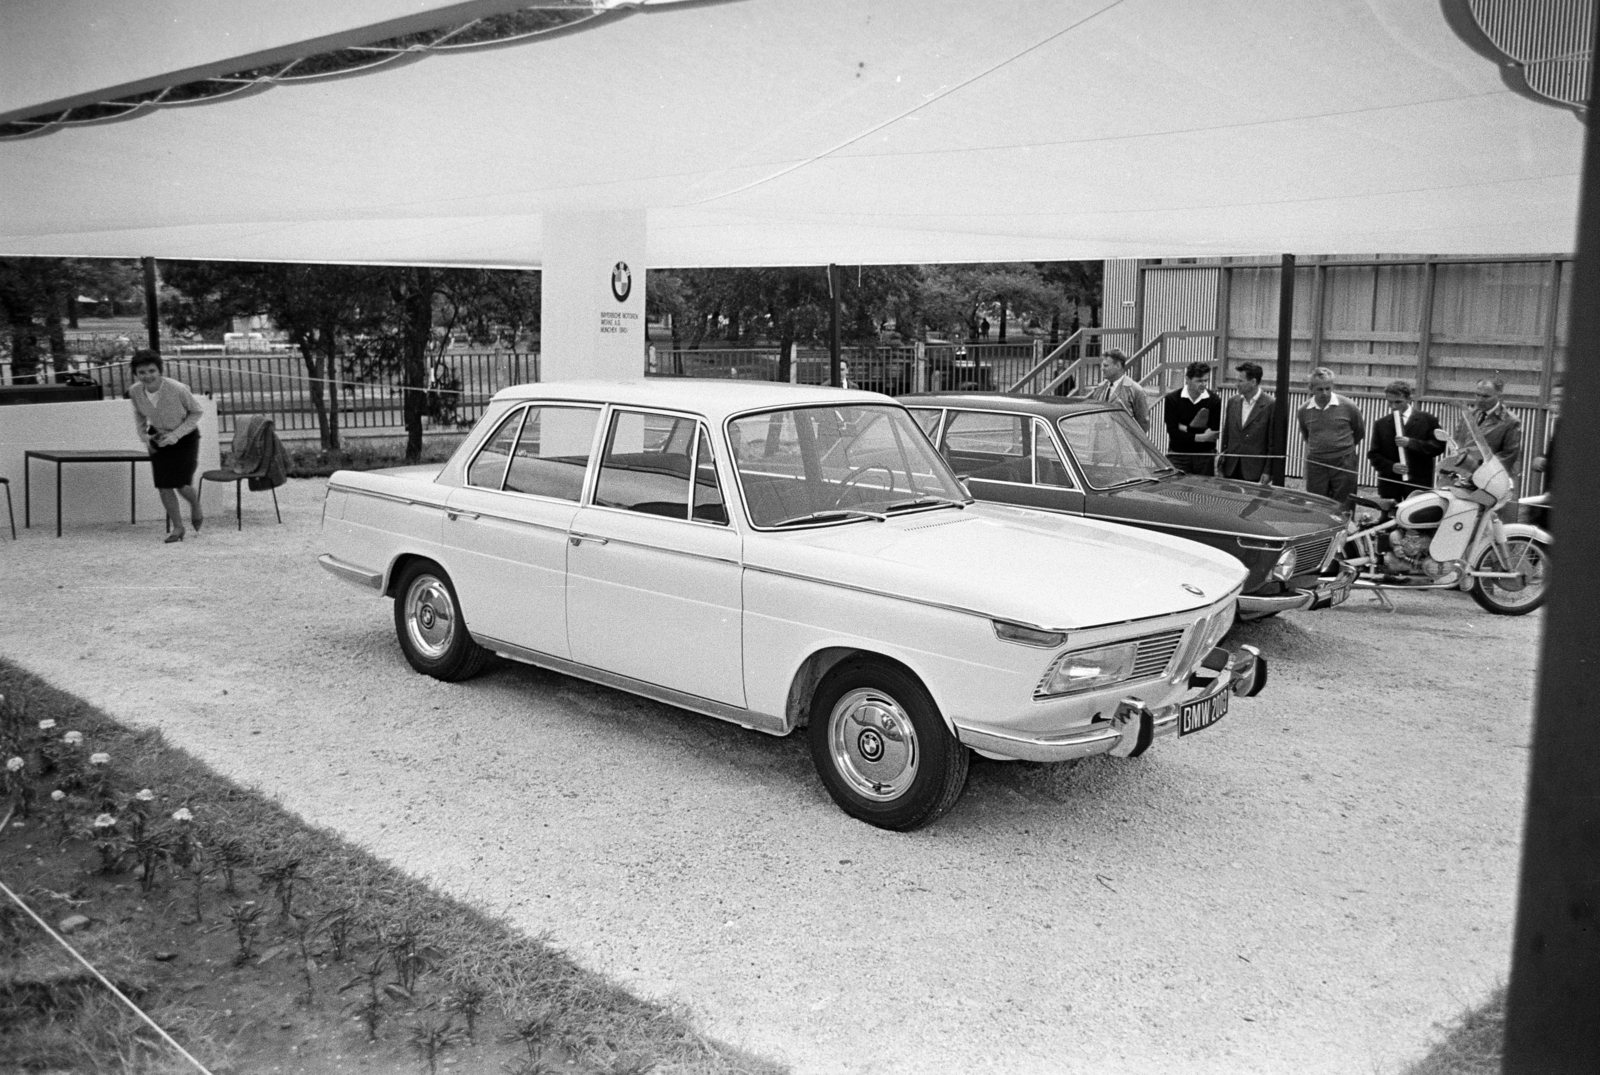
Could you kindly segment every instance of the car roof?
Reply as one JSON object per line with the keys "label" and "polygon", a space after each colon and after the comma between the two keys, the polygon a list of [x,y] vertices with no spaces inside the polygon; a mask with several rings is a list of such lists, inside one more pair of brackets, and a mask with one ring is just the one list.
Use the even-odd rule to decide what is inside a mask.
{"label": "car roof", "polygon": [[521,384],[504,388],[493,396],[495,401],[532,399],[606,403],[693,411],[716,422],[729,415],[765,407],[784,407],[813,404],[897,404],[896,400],[878,393],[821,386],[789,384],[784,382],[661,377],[627,381],[560,381]]}
{"label": "car roof", "polygon": [[1039,415],[1048,419],[1073,414],[1111,409],[1115,405],[1102,401],[1086,401],[1054,396],[1034,396],[991,393],[926,393],[900,396],[898,401],[907,407],[928,406],[992,410]]}

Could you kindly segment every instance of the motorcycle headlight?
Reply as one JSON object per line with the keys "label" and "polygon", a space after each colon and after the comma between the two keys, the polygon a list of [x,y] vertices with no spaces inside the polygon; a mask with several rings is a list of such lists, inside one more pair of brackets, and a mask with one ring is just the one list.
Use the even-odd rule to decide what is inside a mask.
{"label": "motorcycle headlight", "polygon": [[1293,547],[1285,549],[1279,557],[1271,572],[1271,577],[1281,581],[1287,581],[1294,576],[1297,565],[1297,555]]}
{"label": "motorcycle headlight", "polygon": [[1351,520],[1351,532],[1375,525],[1382,520],[1382,512],[1377,509],[1364,505],[1358,505],[1354,510]]}
{"label": "motorcycle headlight", "polygon": [[1050,697],[1080,692],[1110,685],[1128,678],[1132,674],[1137,652],[1137,643],[1129,642],[1066,653],[1055,659],[1047,670],[1035,692],[1035,697]]}

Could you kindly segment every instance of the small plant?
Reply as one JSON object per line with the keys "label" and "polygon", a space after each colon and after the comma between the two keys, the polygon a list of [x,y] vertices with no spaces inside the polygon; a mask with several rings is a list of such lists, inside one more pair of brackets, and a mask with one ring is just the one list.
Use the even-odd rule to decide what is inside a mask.
{"label": "small plant", "polygon": [[264,887],[270,886],[279,903],[279,922],[287,922],[291,919],[294,891],[301,860],[295,859],[279,859],[272,864],[258,871],[258,879]]}
{"label": "small plant", "polygon": [[417,981],[423,973],[433,967],[439,954],[437,950],[425,943],[421,930],[412,922],[408,920],[390,928],[380,929],[380,940],[393,965],[396,975],[396,983],[408,997],[415,991]]}
{"label": "small plant", "polygon": [[19,818],[26,818],[30,816],[32,797],[32,789],[26,761],[21,755],[13,755],[6,760],[3,772],[4,790]]}
{"label": "small plant", "polygon": [[548,1009],[542,1008],[516,1023],[500,1037],[501,1044],[521,1044],[527,1051],[526,1063],[521,1069],[530,1075],[543,1070],[542,1056],[544,1051],[552,1042],[555,1032],[554,1021]]}
{"label": "small plant", "polygon": [[116,873],[120,866],[121,859],[126,849],[126,842],[118,831],[118,819],[110,812],[101,812],[87,828],[87,834],[94,848],[100,857],[100,872],[106,874]]}
{"label": "small plant", "polygon": [[208,832],[205,843],[209,849],[212,862],[224,873],[224,893],[231,896],[237,895],[235,884],[235,871],[248,866],[250,862],[242,841],[234,837]]}
{"label": "small plant", "polygon": [[315,965],[311,952],[311,944],[321,932],[325,919],[321,918],[314,921],[303,915],[294,915],[291,920],[298,955],[305,985],[304,1003],[309,1006],[313,1003],[315,995],[313,972]]}
{"label": "small plant", "polygon": [[26,935],[26,927],[31,924],[25,914],[8,900],[0,903],[0,937],[4,938],[13,956],[20,954]]}
{"label": "small plant", "polygon": [[249,960],[254,954],[254,945],[260,929],[259,919],[265,909],[252,901],[230,904],[227,916],[234,929],[239,949],[233,960],[235,966],[241,965]]}
{"label": "small plant", "polygon": [[607,1075],[646,1075],[656,1067],[657,1061],[646,1055],[630,1053],[621,1053],[606,1068]]}
{"label": "small plant", "polygon": [[67,793],[58,787],[50,793],[52,816],[56,828],[58,848],[63,846],[73,837],[73,816]]}
{"label": "small plant", "polygon": [[438,1060],[444,1052],[454,1047],[460,1040],[460,1032],[453,1028],[451,1020],[447,1018],[441,1023],[425,1015],[417,1018],[411,1025],[407,1041],[419,1058],[426,1063],[430,1075],[437,1075]]}
{"label": "small plant", "polygon": [[332,957],[335,962],[343,962],[354,924],[354,908],[349,905],[342,905],[326,912],[319,921],[332,947]]}
{"label": "small plant", "polygon": [[446,1010],[460,1015],[465,1025],[464,1030],[468,1042],[475,1045],[475,1021],[485,1005],[488,995],[487,990],[475,983],[460,984],[444,998],[443,1005]]}
{"label": "small plant", "polygon": [[367,991],[366,995],[347,1005],[346,1010],[362,1023],[367,1033],[367,1041],[374,1044],[377,1040],[377,1030],[386,1013],[380,988],[384,970],[384,954],[380,952],[364,970],[340,987],[340,994],[363,985]]}

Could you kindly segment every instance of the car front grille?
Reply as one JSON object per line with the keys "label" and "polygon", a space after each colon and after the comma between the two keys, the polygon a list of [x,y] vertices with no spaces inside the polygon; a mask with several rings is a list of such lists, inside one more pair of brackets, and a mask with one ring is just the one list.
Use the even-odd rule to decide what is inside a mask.
{"label": "car front grille", "polygon": [[1303,537],[1292,542],[1296,555],[1295,575],[1300,575],[1317,572],[1321,566],[1330,544],[1341,531],[1336,529]]}
{"label": "car front grille", "polygon": [[1131,680],[1163,675],[1181,643],[1184,632],[1182,628],[1147,636],[1137,640],[1137,648]]}

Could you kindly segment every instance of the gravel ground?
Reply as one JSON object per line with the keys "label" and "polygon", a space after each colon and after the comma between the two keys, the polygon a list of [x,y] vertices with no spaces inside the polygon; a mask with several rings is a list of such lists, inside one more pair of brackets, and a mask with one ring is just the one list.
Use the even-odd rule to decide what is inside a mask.
{"label": "gravel ground", "polygon": [[1046,767],[976,761],[964,800],[930,831],[895,836],[848,819],[826,797],[800,738],[776,739],[550,673],[509,663],[468,684],[445,685],[411,673],[393,639],[389,604],[332,579],[316,565],[322,481],[297,481],[280,490],[286,525],[273,525],[269,499],[251,495],[242,534],[217,512],[203,537],[165,547],[159,525],[81,527],[58,540],[39,527],[0,545],[0,653],[135,725],[153,725],[227,775],[565,949],[645,995],[684,1002],[713,1035],[814,1072],[1391,1072],[1421,1052],[1437,1023],[1480,998],[1507,973],[1539,617],[1491,617],[1462,594],[1403,594],[1390,614],[1362,594],[1333,612],[1290,615],[1239,631],[1274,660],[1269,690],[1200,736],[1162,742],[1143,758]]}

